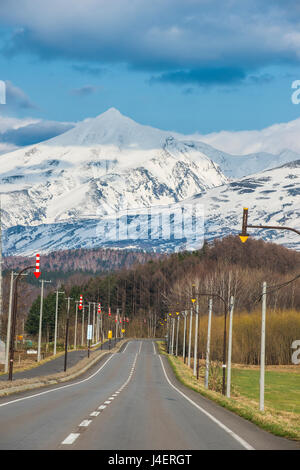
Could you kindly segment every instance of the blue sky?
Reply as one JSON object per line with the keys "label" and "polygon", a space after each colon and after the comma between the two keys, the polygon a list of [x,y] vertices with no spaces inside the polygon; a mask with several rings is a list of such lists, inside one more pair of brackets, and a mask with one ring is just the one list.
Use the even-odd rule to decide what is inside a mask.
{"label": "blue sky", "polygon": [[[234,131],[262,129],[276,123],[286,122],[300,117],[300,108],[291,103],[291,83],[300,78],[300,5],[293,1],[234,0],[221,2],[216,0],[137,0],[56,0],[41,2],[34,0],[1,0],[0,33],[0,78],[9,84],[7,106],[0,105],[1,118],[40,119],[49,125],[49,135],[55,134],[60,128],[55,122],[73,122],[100,114],[112,106],[140,123],[188,134],[197,132],[203,134],[225,130]],[[40,133],[36,126],[32,126],[30,131]]]}

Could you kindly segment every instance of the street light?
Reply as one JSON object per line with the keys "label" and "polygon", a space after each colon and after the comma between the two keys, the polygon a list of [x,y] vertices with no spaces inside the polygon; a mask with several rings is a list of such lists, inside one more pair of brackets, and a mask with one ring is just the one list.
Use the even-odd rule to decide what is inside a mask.
{"label": "street light", "polygon": [[36,269],[36,266],[29,266],[20,271],[15,280],[15,285],[13,303],[12,315],[11,330],[10,340],[9,357],[9,371],[8,380],[12,381],[13,375],[13,371],[14,351],[14,347],[15,331],[16,327],[17,305],[17,295],[18,283],[19,279],[24,272],[30,269]]}
{"label": "street light", "polygon": [[[220,294],[208,292],[210,293],[202,292],[195,292],[192,287],[192,300],[196,301],[196,297],[201,296],[216,297],[220,299],[223,303],[224,305],[224,323],[223,346],[223,362],[222,369],[223,367],[222,389],[222,394],[225,395],[226,391],[226,371],[225,373],[226,365],[226,353],[227,345],[226,341],[227,331],[226,332],[227,326],[227,319],[228,309],[226,300],[220,295]],[[190,343],[189,345],[189,355],[190,353]],[[190,357],[188,359],[188,365],[190,365],[189,363]],[[191,335],[191,327],[190,329],[190,337]],[[192,308],[191,310],[191,317],[192,315]],[[196,359],[195,357],[194,360]]]}
{"label": "street light", "polygon": [[245,243],[250,235],[247,232],[247,228],[267,229],[276,230],[287,230],[292,231],[300,235],[300,231],[290,227],[283,226],[279,226],[259,225],[249,225],[248,222],[248,208],[244,208],[243,211],[242,231],[239,235],[240,238],[243,243]]}

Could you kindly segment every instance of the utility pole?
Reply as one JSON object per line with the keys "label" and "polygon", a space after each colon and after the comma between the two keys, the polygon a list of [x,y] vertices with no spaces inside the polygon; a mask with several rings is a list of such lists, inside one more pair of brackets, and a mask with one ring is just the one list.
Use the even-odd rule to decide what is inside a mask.
{"label": "utility pole", "polygon": [[3,313],[3,297],[2,292],[3,294],[2,275],[2,262],[3,264],[2,257],[2,211],[1,198],[1,194],[0,197],[0,339],[1,341],[2,333]]}
{"label": "utility pole", "polygon": [[[87,328],[89,331],[90,323],[91,307],[91,303],[93,302],[88,302],[88,315]],[[87,344],[89,348],[89,343],[90,339],[89,341],[87,337]]]}
{"label": "utility pole", "polygon": [[[192,304],[191,315],[191,324],[192,322],[192,312],[194,308],[194,305],[196,301],[195,286],[195,284],[192,284],[192,291],[191,300]],[[195,336],[194,353],[194,375],[196,375],[196,358],[195,353],[197,349],[196,350],[197,345],[196,347],[197,342]],[[198,320],[198,311],[197,314],[195,318],[196,323],[195,332],[198,325],[197,318]],[[190,341],[189,350],[191,347],[191,342],[192,330],[190,327]],[[190,350],[189,352],[189,364],[190,362]]]}
{"label": "utility pole", "polygon": [[177,358],[178,355],[178,347],[179,327],[180,315],[178,311],[177,324],[176,340],[176,352],[175,354]]}
{"label": "utility pole", "polygon": [[194,358],[193,371],[193,375],[196,376],[197,374],[197,367],[198,349],[198,326],[199,312],[199,308],[198,299],[196,305],[195,325],[195,330],[194,349]]}
{"label": "utility pole", "polygon": [[185,311],[183,312],[184,318],[184,327],[183,344],[183,360],[185,364],[186,348],[186,325],[187,315],[187,311]]}
{"label": "utility pole", "polygon": [[171,351],[172,356],[174,353],[174,340],[175,324],[175,318],[172,317],[172,336]]}
{"label": "utility pole", "polygon": [[9,363],[8,380],[12,381],[13,377],[14,350],[14,342],[16,326],[18,295],[17,296],[18,288],[18,281],[25,271],[36,268],[34,267],[36,266],[30,266],[23,268],[17,276],[16,276],[14,292],[12,309],[11,328],[10,338],[9,351]]}
{"label": "utility pole", "polygon": [[93,334],[92,332],[93,337],[92,338],[94,344],[95,342],[95,312],[96,304],[97,303],[93,302]]}
{"label": "utility pole", "polygon": [[116,324],[115,337],[115,343],[116,345],[116,341],[118,334],[118,329],[119,313],[119,308],[117,308]]}
{"label": "utility pole", "polygon": [[83,348],[84,344],[84,323],[85,311],[85,307],[83,304],[82,309],[82,319],[81,328],[82,326],[81,331],[81,345]]}
{"label": "utility pole", "polygon": [[193,313],[193,308],[191,308],[190,313],[189,330],[189,337],[188,354],[188,367],[190,367],[191,361],[191,343],[192,331]]}
{"label": "utility pole", "polygon": [[56,293],[56,302],[55,319],[55,324],[54,341],[54,346],[53,355],[56,355],[57,349],[57,335],[58,317],[58,295],[60,294],[64,294],[64,292],[59,292],[59,290],[57,290]]}
{"label": "utility pole", "polygon": [[75,301],[76,308],[75,309],[75,322],[74,339],[74,350],[76,349],[77,345],[77,325],[78,311],[78,307],[79,301]]}
{"label": "utility pole", "polygon": [[228,346],[228,350],[227,371],[227,392],[226,394],[227,398],[230,398],[231,380],[231,367],[232,347],[232,333],[233,319],[234,299],[232,295],[230,298],[229,324],[229,329]]}
{"label": "utility pole", "polygon": [[205,388],[207,388],[208,390],[209,380],[209,375],[210,355],[210,348],[211,330],[212,310],[212,298],[210,298],[209,301],[209,306],[208,325],[207,338],[206,357],[206,361],[205,380]]}
{"label": "utility pole", "polygon": [[37,362],[40,362],[41,358],[41,345],[42,329],[42,325],[43,307],[43,303],[44,287],[44,283],[51,283],[51,281],[44,280],[40,280],[41,284],[41,294],[40,309],[39,328],[38,345],[38,349]]}
{"label": "utility pole", "polygon": [[[19,274],[12,271],[11,274],[10,288],[9,303],[8,317],[7,330],[6,341],[5,362],[5,373],[9,372],[8,371],[9,363],[9,349],[11,332],[11,328],[12,308],[13,286],[14,278]],[[22,274],[23,276],[27,276],[27,274]]]}
{"label": "utility pole", "polygon": [[266,282],[263,282],[262,295],[262,311],[261,334],[261,347],[260,370],[260,402],[259,407],[260,411],[264,411],[264,405],[265,371],[265,340],[266,318],[266,296],[267,286]]}
{"label": "utility pole", "polygon": [[67,299],[66,297],[67,303],[67,313],[66,326],[65,345],[65,349],[64,368],[64,372],[66,371],[67,367],[67,360],[68,342],[68,337],[69,325],[70,307],[70,300],[74,300],[72,298],[68,297]]}

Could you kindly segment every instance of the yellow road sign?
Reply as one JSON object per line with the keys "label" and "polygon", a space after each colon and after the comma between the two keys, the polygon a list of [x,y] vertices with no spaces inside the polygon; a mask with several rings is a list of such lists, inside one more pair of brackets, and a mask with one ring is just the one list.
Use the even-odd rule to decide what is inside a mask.
{"label": "yellow road sign", "polygon": [[112,332],[110,329],[108,332],[108,339],[112,339]]}

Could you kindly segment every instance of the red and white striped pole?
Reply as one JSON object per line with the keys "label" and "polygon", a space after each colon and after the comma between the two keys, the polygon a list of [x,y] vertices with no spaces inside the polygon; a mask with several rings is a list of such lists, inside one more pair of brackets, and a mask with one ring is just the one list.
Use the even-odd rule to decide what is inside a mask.
{"label": "red and white striped pole", "polygon": [[84,296],[80,295],[79,306],[78,305],[79,310],[82,310],[83,306],[83,297]]}
{"label": "red and white striped pole", "polygon": [[37,254],[36,257],[36,271],[34,272],[35,278],[36,276],[37,280],[40,275],[41,274],[40,269],[40,254]]}
{"label": "red and white striped pole", "polygon": [[98,314],[101,314],[101,305],[99,302],[98,307]]}

